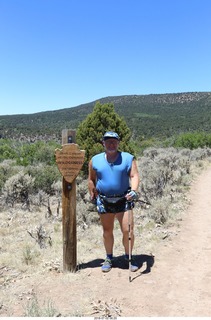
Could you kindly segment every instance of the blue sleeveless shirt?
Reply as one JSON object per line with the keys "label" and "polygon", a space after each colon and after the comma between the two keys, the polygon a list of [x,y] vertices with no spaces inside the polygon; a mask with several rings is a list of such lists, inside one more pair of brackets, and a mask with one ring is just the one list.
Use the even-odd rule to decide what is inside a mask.
{"label": "blue sleeveless shirt", "polygon": [[115,162],[111,164],[107,161],[106,156],[104,152],[97,155],[93,156],[92,161],[92,168],[96,171],[97,179],[96,187],[97,191],[101,194],[108,195],[106,196],[122,195],[127,192],[127,191],[130,186],[130,181],[129,174],[132,166],[132,162],[135,157],[129,153],[125,152],[118,152],[118,156]]}

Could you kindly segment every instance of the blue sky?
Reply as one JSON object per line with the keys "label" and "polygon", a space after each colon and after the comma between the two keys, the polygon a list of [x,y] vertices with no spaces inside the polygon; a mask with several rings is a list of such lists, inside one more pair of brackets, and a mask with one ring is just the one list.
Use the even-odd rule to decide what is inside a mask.
{"label": "blue sky", "polygon": [[206,91],[211,91],[211,0],[205,0],[0,0],[0,115],[15,114],[26,114],[72,107],[109,96],[137,94],[149,94]]}

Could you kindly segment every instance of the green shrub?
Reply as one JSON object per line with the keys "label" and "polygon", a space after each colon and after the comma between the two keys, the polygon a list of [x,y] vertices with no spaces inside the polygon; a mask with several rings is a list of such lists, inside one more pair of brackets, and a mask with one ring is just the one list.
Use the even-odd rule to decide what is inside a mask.
{"label": "green shrub", "polygon": [[104,147],[102,145],[102,137],[106,131],[114,131],[118,133],[121,139],[119,147],[120,150],[130,152],[134,154],[135,152],[134,145],[130,142],[131,134],[129,129],[126,124],[125,120],[118,115],[114,110],[113,104],[106,104],[102,105],[98,102],[95,106],[92,113],[87,116],[87,117],[79,126],[76,133],[76,140],[81,149],[86,150],[84,164],[82,170],[85,175],[88,173],[88,163],[92,156],[100,152],[104,151]]}
{"label": "green shrub", "polygon": [[19,172],[21,169],[20,167],[15,165],[15,160],[11,160],[7,159],[9,160],[4,160],[4,161],[0,163],[0,189],[1,191],[4,185],[7,180],[8,179],[12,176]]}
{"label": "green shrub", "polygon": [[55,163],[55,148],[58,147],[58,144],[51,142],[47,143],[43,141],[38,141],[34,143],[25,143],[19,148],[18,153],[19,151],[19,156],[16,163],[25,166],[32,165],[40,163],[44,163],[48,165],[56,164]]}
{"label": "green shrub", "polygon": [[171,212],[176,212],[170,207],[174,207],[174,202],[180,201],[183,195],[184,191],[186,191],[191,182],[191,176],[193,168],[199,165],[205,159],[211,157],[211,149],[207,148],[200,148],[192,150],[188,149],[164,148],[150,148],[143,151],[143,156],[138,159],[138,164],[140,176],[141,177],[140,192],[142,199],[150,203],[151,205],[147,214],[157,223],[163,224],[167,222]]}
{"label": "green shrub", "polygon": [[52,187],[53,184],[62,178],[60,173],[56,165],[48,165],[40,164],[37,166],[30,166],[27,168],[27,172],[34,178],[33,191],[35,193],[36,193],[41,190],[42,190],[48,194],[52,194],[54,193],[54,189]]}
{"label": "green shrub", "polygon": [[12,143],[12,141],[8,140],[0,139],[0,162],[5,160],[6,159],[15,159],[16,157],[16,152],[14,147]]}
{"label": "green shrub", "polygon": [[20,172],[13,176],[8,179],[5,183],[3,189],[3,197],[5,201],[5,203],[14,206],[15,203],[20,203],[25,204],[28,208],[29,206],[29,196],[32,190],[33,190],[34,178],[23,171],[20,171]]}

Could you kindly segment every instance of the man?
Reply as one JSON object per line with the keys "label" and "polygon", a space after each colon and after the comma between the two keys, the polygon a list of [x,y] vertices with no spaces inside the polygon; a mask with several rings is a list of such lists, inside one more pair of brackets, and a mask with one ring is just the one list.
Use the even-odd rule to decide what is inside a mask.
{"label": "man", "polygon": [[[96,200],[97,208],[103,229],[103,233],[104,245],[106,253],[106,258],[102,266],[102,271],[106,272],[110,271],[112,267],[114,236],[113,237],[114,220],[116,217],[119,222],[123,237],[122,239],[125,252],[125,257],[128,262],[130,257],[134,243],[134,236],[133,229],[134,225],[132,208],[134,207],[134,201],[137,197],[137,193],[139,185],[139,175],[136,162],[133,155],[129,153],[118,151],[120,139],[119,135],[115,132],[110,131],[105,133],[103,137],[103,145],[106,151],[94,156],[89,163],[89,170],[88,185],[90,196],[92,201]],[[137,271],[138,267],[134,261],[134,259],[131,259],[131,271]],[[130,234],[131,247],[129,249],[129,230]],[[129,217],[130,219],[130,231],[129,228]]]}

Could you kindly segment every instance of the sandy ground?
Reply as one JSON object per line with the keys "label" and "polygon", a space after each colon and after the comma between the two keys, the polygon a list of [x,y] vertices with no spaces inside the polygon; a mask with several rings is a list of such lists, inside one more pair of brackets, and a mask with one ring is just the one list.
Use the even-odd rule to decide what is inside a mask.
{"label": "sandy ground", "polygon": [[116,260],[114,268],[107,274],[102,273],[100,267],[101,260],[97,259],[82,265],[79,271],[74,274],[61,272],[41,273],[34,278],[33,275],[20,277],[0,292],[5,302],[5,296],[9,297],[10,305],[0,305],[0,316],[23,316],[27,301],[32,301],[32,297],[36,295],[39,301],[50,300],[58,311],[58,316],[110,317],[186,317],[211,317],[211,167],[208,167],[195,181],[192,185],[189,195],[191,203],[180,224],[179,231],[172,239],[159,243],[151,256],[141,251],[136,257],[142,265],[138,271],[132,274],[132,281],[129,281],[129,271],[121,267],[120,258]]}

